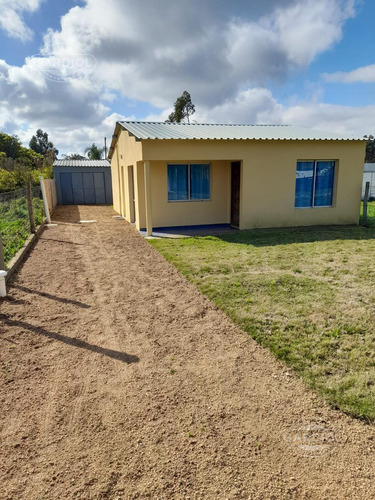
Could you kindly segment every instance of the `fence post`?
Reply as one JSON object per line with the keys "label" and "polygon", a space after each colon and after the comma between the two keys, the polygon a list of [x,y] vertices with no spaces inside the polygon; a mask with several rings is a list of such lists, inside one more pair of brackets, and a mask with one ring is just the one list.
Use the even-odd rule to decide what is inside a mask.
{"label": "fence post", "polygon": [[0,231],[0,270],[5,270],[4,252],[3,249],[2,236]]}
{"label": "fence post", "polygon": [[39,176],[39,177],[41,188],[43,198],[45,214],[46,215],[47,223],[49,224],[51,223],[51,219],[49,210],[48,205],[46,191],[44,181],[42,176]]}
{"label": "fence post", "polygon": [[371,182],[367,181],[365,187],[365,191],[363,205],[362,225],[362,226],[366,226],[367,224],[367,208],[369,193],[370,183]]}
{"label": "fence post", "polygon": [[27,195],[27,200],[29,217],[30,227],[30,231],[32,234],[36,232],[35,225],[32,202],[32,188],[31,181],[27,181],[27,189],[26,187]]}

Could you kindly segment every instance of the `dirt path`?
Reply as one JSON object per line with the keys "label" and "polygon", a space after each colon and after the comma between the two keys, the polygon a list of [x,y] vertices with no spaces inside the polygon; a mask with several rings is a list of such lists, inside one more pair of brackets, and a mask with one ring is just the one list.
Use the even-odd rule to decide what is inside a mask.
{"label": "dirt path", "polygon": [[[113,212],[107,207],[64,207],[55,214],[60,225],[48,228],[13,283],[9,298],[0,304],[1,392],[0,499],[212,499],[375,499],[374,428],[331,410],[268,353],[240,331],[155,251],[125,221],[112,219]],[[94,224],[75,224],[80,219],[97,219]]]}

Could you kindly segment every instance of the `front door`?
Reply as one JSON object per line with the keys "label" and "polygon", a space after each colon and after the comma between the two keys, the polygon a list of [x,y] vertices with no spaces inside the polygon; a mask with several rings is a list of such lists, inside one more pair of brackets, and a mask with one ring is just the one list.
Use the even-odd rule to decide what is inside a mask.
{"label": "front door", "polygon": [[241,162],[237,161],[231,163],[231,221],[231,225],[239,229],[240,220],[239,222],[240,210],[240,190],[241,168]]}

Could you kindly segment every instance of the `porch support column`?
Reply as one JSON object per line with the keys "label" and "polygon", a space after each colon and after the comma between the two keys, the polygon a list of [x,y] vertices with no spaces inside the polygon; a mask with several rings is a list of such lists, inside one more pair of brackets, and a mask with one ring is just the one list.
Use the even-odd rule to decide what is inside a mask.
{"label": "porch support column", "polygon": [[145,198],[146,220],[146,230],[147,236],[152,236],[152,215],[151,192],[151,186],[150,165],[150,161],[144,161],[144,170],[145,192]]}

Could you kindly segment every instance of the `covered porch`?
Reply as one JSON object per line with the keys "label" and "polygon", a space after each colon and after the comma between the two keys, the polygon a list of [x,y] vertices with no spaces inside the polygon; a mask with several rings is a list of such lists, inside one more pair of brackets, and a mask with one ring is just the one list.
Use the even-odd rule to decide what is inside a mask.
{"label": "covered porch", "polygon": [[156,161],[141,161],[122,169],[120,183],[120,197],[121,213],[129,222],[134,223],[141,233],[148,236],[164,235],[164,237],[177,237],[179,235],[216,234],[240,228],[240,211],[242,163],[238,160],[206,160],[180,161],[158,160]]}

